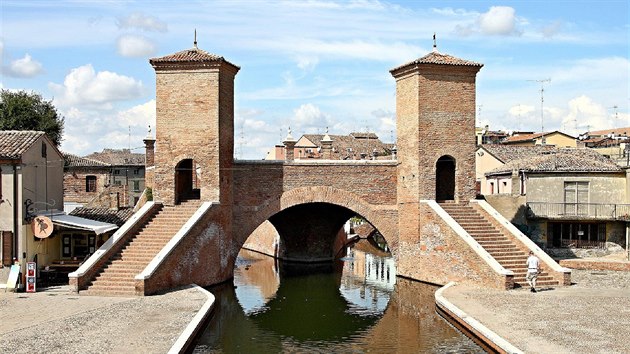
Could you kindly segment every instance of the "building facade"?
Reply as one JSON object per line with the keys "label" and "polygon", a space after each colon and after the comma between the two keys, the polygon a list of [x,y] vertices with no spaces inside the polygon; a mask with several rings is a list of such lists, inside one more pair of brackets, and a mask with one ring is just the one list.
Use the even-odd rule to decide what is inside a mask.
{"label": "building facade", "polygon": [[[606,247],[606,242],[612,242],[625,247],[627,221],[630,221],[630,208],[627,191],[628,177],[626,172],[609,159],[589,149],[562,149],[550,148],[535,148],[508,162],[485,173],[483,183],[486,199],[500,212],[530,233],[533,239],[548,247]],[[493,150],[493,147],[485,147],[477,153],[482,151],[490,155],[491,150],[495,152],[495,156],[513,149]]]}

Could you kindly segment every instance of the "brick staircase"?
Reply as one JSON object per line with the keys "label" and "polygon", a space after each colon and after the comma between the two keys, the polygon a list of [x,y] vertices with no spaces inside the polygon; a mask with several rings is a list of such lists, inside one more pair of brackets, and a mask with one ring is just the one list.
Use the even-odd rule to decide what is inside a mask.
{"label": "brick staircase", "polygon": [[165,206],[157,213],[123,246],[121,250],[109,259],[88,285],[87,290],[80,291],[81,295],[131,296],[135,295],[135,276],[143,271],[144,269],[155,256],[181,228],[199,207],[201,203],[197,201],[187,201],[175,206]]}
{"label": "brick staircase", "polygon": [[[528,253],[518,247],[514,241],[503,233],[503,231],[493,225],[480,213],[467,203],[441,202],[440,206],[467,232],[503,267],[514,272],[514,279],[515,287],[529,287],[525,278],[527,272],[526,261],[528,257]],[[554,286],[559,284],[543,267],[543,271],[539,275],[537,281],[537,286]]]}

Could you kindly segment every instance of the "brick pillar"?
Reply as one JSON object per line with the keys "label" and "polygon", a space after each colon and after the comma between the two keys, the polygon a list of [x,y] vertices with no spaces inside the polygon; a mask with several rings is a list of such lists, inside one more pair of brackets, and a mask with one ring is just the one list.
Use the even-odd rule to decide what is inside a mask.
{"label": "brick pillar", "polygon": [[294,146],[296,145],[297,141],[292,137],[291,133],[291,129],[289,126],[287,136],[283,142],[283,143],[285,147],[285,161],[293,161],[294,159]]}
{"label": "brick pillar", "polygon": [[519,171],[518,170],[514,170],[512,171],[511,180],[511,194],[514,196],[518,196],[521,194],[520,189],[521,188]]}
{"label": "brick pillar", "polygon": [[327,129],[326,133],[322,140],[321,141],[322,147],[321,145],[322,151],[323,159],[327,160],[331,160],[332,158],[332,145],[333,141],[332,140],[328,134],[328,129]]}
{"label": "brick pillar", "polygon": [[285,146],[285,161],[293,161],[294,159],[294,147],[297,142],[293,140],[291,141],[286,140],[282,142]]}
{"label": "brick pillar", "polygon": [[143,141],[145,145],[145,168],[154,166],[155,148],[155,139],[151,137],[146,137]]}

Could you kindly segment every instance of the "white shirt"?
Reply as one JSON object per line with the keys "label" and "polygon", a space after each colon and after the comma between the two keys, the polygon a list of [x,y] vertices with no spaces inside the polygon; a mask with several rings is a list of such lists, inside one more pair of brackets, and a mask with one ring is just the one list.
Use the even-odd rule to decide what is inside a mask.
{"label": "white shirt", "polygon": [[526,262],[528,269],[528,271],[537,271],[539,267],[539,259],[534,255],[530,255],[527,260]]}

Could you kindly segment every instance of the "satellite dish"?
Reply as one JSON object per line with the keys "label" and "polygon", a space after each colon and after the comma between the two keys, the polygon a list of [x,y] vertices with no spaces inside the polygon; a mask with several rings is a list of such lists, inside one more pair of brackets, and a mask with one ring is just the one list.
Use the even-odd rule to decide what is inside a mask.
{"label": "satellite dish", "polygon": [[32,230],[35,237],[42,239],[46,238],[50,236],[53,230],[53,225],[51,219],[45,216],[36,216],[33,220],[31,224]]}

